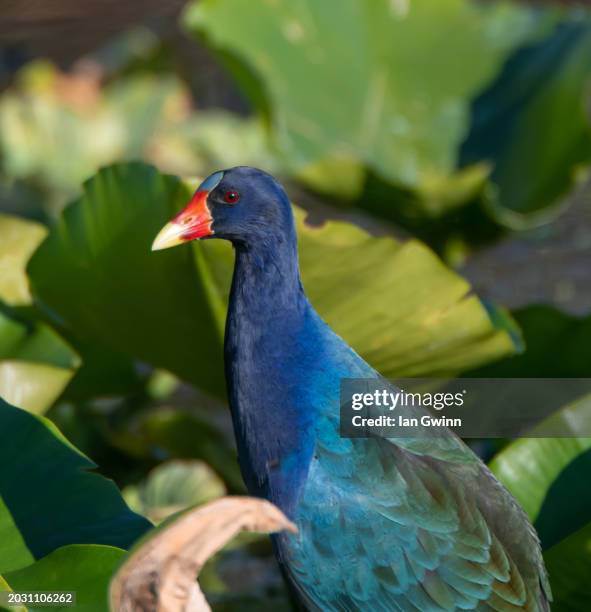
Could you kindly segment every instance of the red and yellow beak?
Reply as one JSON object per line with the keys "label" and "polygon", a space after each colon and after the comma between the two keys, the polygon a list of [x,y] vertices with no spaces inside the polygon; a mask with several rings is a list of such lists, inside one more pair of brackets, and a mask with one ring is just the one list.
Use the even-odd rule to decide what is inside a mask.
{"label": "red and yellow beak", "polygon": [[223,176],[223,172],[219,172],[212,175],[201,184],[186,207],[168,223],[162,229],[156,237],[152,245],[152,251],[165,249],[179,244],[213,235],[214,232],[212,228],[213,220],[207,199],[210,192],[220,181]]}

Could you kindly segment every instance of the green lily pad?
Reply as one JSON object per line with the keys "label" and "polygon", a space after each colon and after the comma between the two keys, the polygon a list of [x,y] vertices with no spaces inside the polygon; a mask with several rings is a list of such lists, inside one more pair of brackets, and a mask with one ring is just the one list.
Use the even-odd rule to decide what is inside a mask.
{"label": "green lily pad", "polygon": [[365,165],[394,184],[420,189],[430,194],[454,171],[458,147],[464,138],[469,122],[471,98],[481,91],[498,72],[511,51],[535,32],[539,25],[533,14],[524,8],[507,4],[480,4],[465,0],[366,2],[362,0],[342,0],[338,6],[305,0],[295,3],[288,0],[251,4],[233,0],[206,0],[191,3],[184,17],[189,31],[202,33],[213,47],[232,57],[230,68],[238,66],[239,76],[252,75],[248,89],[255,103],[265,96],[264,110],[269,109],[274,139],[293,169],[319,188],[326,179],[332,191],[346,185],[352,198],[362,187],[363,173],[355,168]]}
{"label": "green lily pad", "polygon": [[[223,329],[233,254],[229,245],[220,241],[208,241],[152,254],[149,247],[158,230],[190,196],[190,191],[179,179],[159,174],[154,168],[138,163],[110,166],[84,185],[84,195],[69,208],[33,257],[28,268],[37,306],[56,316],[79,338],[98,341],[169,371],[207,391],[223,395],[225,387],[222,360]],[[316,309],[347,341],[386,376],[441,375],[463,370],[512,353],[516,348],[509,332],[495,327],[486,309],[470,291],[468,283],[448,268],[424,245],[416,241],[401,243],[391,238],[375,238],[348,222],[331,222],[320,228],[309,227],[298,213],[303,282]]]}
{"label": "green lily pad", "polygon": [[125,548],[129,546],[151,526],[149,522],[129,510],[114,484],[104,477],[89,471],[96,466],[65,439],[50,421],[14,407],[0,399],[0,542],[0,573],[18,570],[44,557],[58,548],[70,544],[103,544]]}

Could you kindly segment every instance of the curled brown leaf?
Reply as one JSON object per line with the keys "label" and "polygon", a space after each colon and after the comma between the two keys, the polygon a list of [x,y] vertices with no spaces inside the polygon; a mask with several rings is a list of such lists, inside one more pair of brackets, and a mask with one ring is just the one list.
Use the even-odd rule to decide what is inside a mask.
{"label": "curled brown leaf", "polygon": [[133,551],[111,581],[110,594],[111,610],[115,612],[208,612],[210,608],[198,585],[196,578],[205,562],[241,531],[270,533],[286,530],[296,533],[297,529],[278,508],[266,501],[248,497],[225,497],[200,507],[190,510],[158,530]]}

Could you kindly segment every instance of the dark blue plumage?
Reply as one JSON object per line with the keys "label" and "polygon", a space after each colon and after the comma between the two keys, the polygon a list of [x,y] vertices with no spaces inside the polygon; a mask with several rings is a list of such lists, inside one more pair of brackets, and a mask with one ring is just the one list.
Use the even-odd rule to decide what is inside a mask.
{"label": "dark blue plumage", "polygon": [[271,500],[297,523],[299,535],[282,534],[274,537],[278,558],[305,607],[321,610],[391,610],[433,612],[445,610],[548,610],[549,589],[536,534],[521,509],[475,455],[455,436],[408,439],[344,439],[339,436],[339,385],[342,378],[369,378],[380,376],[322,321],[305,296],[299,277],[296,234],[289,199],[274,178],[252,167],[228,169],[207,196],[205,218],[210,219],[207,236],[231,239],[236,249],[236,259],[225,337],[226,376],[241,468],[250,493]]}

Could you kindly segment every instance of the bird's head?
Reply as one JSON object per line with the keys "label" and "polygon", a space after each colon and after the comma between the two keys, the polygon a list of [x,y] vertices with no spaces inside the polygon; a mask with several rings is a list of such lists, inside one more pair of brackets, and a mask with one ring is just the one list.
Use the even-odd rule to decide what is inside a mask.
{"label": "bird's head", "polygon": [[294,233],[292,212],[288,197],[279,183],[270,175],[258,169],[247,167],[236,167],[231,169],[213,173],[203,181],[186,207],[164,226],[154,241],[151,250],[160,250],[197,239],[210,238],[221,238],[229,240],[238,245],[253,245],[261,241],[266,242],[271,237],[282,238]]}

